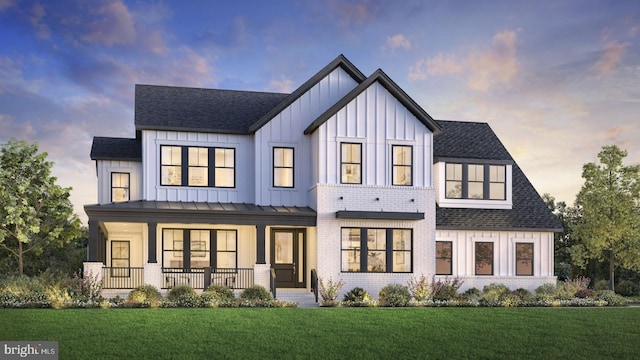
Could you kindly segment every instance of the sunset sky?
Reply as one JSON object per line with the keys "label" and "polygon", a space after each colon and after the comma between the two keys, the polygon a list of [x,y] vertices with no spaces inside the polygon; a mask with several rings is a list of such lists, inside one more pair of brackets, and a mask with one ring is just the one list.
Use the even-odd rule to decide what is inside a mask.
{"label": "sunset sky", "polygon": [[404,1],[400,0],[180,1],[50,1],[0,0],[0,145],[12,137],[40,144],[40,149],[48,153],[60,186],[73,187],[72,198],[78,215],[86,221],[82,205],[97,203],[95,164],[88,157],[93,136],[134,137],[134,84],[151,84],[290,93],[337,56],[342,53],[367,76],[380,67],[435,119],[488,122],[541,195],[546,192],[571,205],[582,184],[581,171],[583,163],[597,161],[597,154],[604,145],[615,144],[629,152],[626,164],[640,163],[640,1]]}

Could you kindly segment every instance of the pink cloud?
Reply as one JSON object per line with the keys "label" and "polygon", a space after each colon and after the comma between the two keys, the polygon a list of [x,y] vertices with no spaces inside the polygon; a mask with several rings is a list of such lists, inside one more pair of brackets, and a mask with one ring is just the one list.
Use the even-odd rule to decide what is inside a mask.
{"label": "pink cloud", "polygon": [[345,1],[339,0],[329,0],[327,5],[331,12],[331,15],[340,19],[340,25],[344,27],[348,27],[354,24],[363,24],[375,18],[376,7],[372,6],[370,0],[349,0]]}
{"label": "pink cloud", "polygon": [[615,69],[620,62],[622,56],[629,44],[627,43],[619,43],[615,41],[610,41],[606,46],[600,58],[593,67],[596,72],[600,75],[606,76],[611,74]]}
{"label": "pink cloud", "polygon": [[398,49],[400,48],[410,50],[411,48],[411,44],[409,40],[402,34],[397,34],[387,38],[387,44],[390,48],[394,49]]}
{"label": "pink cloud", "polygon": [[108,46],[119,45],[126,45],[134,43],[136,38],[136,32],[132,15],[124,4],[119,0],[117,0],[100,7],[92,12],[99,17],[88,25],[88,33],[82,37],[83,40],[92,43],[104,44]]}
{"label": "pink cloud", "polygon": [[290,93],[293,89],[293,81],[288,78],[282,77],[279,79],[274,79],[270,81],[268,88],[271,91],[282,93]]}
{"label": "pink cloud", "polygon": [[41,4],[37,3],[32,7],[32,16],[28,19],[32,25],[36,30],[36,37],[43,39],[48,39],[51,35],[51,31],[47,24],[43,23],[42,20],[46,14],[44,7]]}

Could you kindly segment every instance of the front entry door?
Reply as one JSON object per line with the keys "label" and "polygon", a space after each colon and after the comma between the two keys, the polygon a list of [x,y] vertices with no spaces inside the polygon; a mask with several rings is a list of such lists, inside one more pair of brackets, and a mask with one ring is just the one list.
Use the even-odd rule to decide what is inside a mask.
{"label": "front entry door", "polygon": [[278,288],[289,288],[306,287],[305,254],[306,256],[305,229],[272,229],[271,234],[271,263],[276,273],[276,283]]}

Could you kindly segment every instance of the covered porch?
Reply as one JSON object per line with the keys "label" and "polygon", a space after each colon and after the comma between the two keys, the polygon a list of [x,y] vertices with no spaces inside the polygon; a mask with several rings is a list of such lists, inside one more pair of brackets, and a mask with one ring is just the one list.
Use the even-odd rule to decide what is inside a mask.
{"label": "covered porch", "polygon": [[222,285],[239,290],[258,284],[268,288],[310,288],[311,268],[316,265],[316,213],[311,208],[258,206],[252,204],[137,201],[133,202],[84,206],[89,218],[89,234],[88,257],[84,267],[85,273],[97,274],[102,280],[104,290],[122,293],[145,283],[167,290],[177,285],[190,285],[195,289],[204,290],[210,285]]}

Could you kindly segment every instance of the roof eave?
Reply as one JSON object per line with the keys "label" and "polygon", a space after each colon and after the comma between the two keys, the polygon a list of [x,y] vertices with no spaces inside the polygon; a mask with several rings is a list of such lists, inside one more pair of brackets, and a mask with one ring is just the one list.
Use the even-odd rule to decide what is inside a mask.
{"label": "roof eave", "polygon": [[191,132],[198,132],[215,133],[222,134],[245,135],[250,135],[250,133],[246,131],[235,130],[231,129],[200,128],[183,127],[173,126],[163,126],[141,125],[136,125],[136,131],[154,130],[163,131]]}

